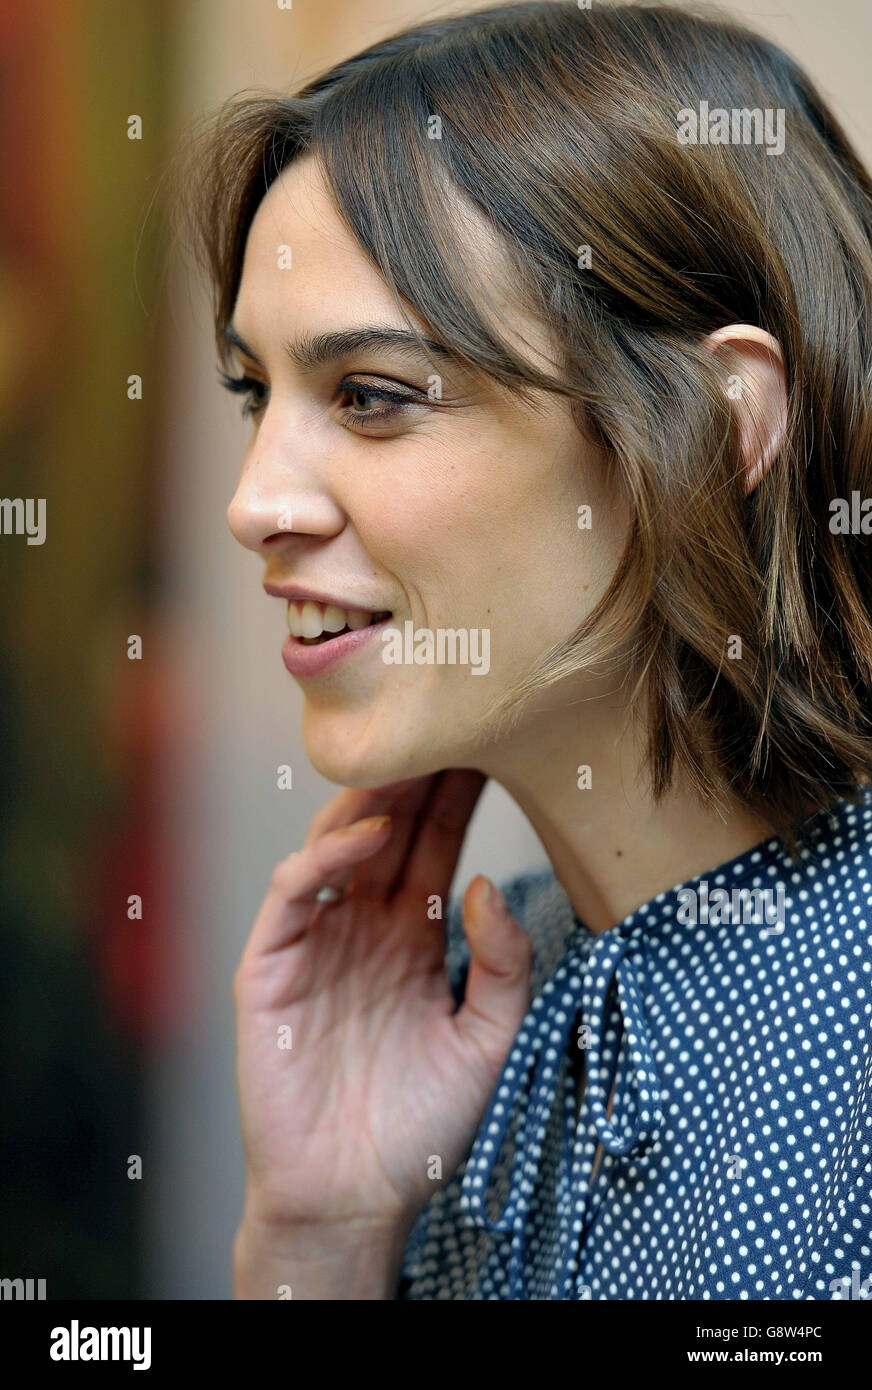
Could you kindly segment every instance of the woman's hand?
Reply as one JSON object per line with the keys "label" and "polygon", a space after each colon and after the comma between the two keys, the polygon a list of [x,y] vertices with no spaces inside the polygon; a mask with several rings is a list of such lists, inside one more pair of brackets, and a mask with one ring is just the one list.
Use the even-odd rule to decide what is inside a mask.
{"label": "woman's hand", "polygon": [[[463,922],[472,957],[463,1006],[457,1011],[444,974],[444,921],[428,917],[428,902],[438,894],[444,912],[466,827],[485,780],[478,772],[456,770],[371,791],[344,790],[314,817],[303,848],[278,864],[235,976],[240,1104],[248,1174],[245,1223],[263,1229],[306,1234],[304,1245],[318,1245],[317,1231],[370,1231],[376,1243],[391,1244],[391,1232],[407,1232],[428,1197],[452,1175],[468,1151],[512,1041],[529,1006],[531,942],[482,875],[472,880],[463,898]],[[346,897],[330,906],[314,902],[316,890],[327,884],[349,889]]]}

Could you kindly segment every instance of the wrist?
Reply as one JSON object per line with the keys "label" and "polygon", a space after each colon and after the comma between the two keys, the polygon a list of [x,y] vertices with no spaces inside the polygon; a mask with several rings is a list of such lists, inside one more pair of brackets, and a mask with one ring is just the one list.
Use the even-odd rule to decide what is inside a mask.
{"label": "wrist", "polygon": [[354,1219],[333,1223],[264,1220],[247,1202],[233,1243],[233,1269],[234,1297],[241,1299],[272,1299],[389,1300],[394,1298],[404,1252],[413,1222],[385,1223]]}

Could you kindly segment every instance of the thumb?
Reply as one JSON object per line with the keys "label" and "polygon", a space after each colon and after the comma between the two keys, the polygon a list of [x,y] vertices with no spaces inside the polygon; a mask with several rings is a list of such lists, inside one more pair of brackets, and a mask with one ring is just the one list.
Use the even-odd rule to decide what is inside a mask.
{"label": "thumb", "polygon": [[462,900],[462,920],[472,959],[468,974],[464,1001],[455,1017],[455,1025],[465,1041],[474,1042],[495,1067],[501,1065],[529,1007],[533,948],[531,939],[510,913],[503,896],[493,883],[483,875],[478,875],[469,884]]}

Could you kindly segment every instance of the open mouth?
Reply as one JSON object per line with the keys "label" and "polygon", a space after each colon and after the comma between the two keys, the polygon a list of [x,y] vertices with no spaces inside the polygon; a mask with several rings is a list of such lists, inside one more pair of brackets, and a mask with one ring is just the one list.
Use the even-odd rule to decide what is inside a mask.
{"label": "open mouth", "polygon": [[291,634],[302,645],[309,646],[323,644],[345,634],[382,622],[391,617],[390,611],[370,612],[363,610],[341,608],[335,605],[326,605],[310,600],[302,602],[294,600],[288,603],[288,627]]}

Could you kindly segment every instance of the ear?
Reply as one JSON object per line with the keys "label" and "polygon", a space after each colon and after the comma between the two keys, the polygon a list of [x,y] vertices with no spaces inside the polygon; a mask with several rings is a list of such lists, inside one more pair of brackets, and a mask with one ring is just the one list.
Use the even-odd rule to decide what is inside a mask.
{"label": "ear", "polygon": [[713,352],[726,348],[730,355],[730,374],[727,392],[739,432],[745,468],[746,495],[752,492],[780,451],[785,435],[787,419],[787,394],[782,352],[777,340],[759,327],[747,324],[733,324],[715,331],[705,339],[703,345]]}

